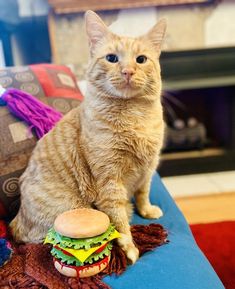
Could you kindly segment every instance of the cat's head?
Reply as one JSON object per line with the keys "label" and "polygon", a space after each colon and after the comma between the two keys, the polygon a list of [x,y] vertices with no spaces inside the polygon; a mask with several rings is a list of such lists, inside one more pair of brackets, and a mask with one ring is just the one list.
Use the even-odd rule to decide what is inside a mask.
{"label": "cat's head", "polygon": [[159,60],[162,42],[166,28],[166,22],[164,19],[159,21],[148,33],[140,37],[135,38],[118,36],[110,31],[97,14],[91,11],[87,11],[85,15],[86,29],[89,41],[91,58],[88,70],[88,80],[92,85],[96,87],[98,92],[108,97],[129,99],[138,96],[153,98],[160,94],[161,87],[161,82]]}

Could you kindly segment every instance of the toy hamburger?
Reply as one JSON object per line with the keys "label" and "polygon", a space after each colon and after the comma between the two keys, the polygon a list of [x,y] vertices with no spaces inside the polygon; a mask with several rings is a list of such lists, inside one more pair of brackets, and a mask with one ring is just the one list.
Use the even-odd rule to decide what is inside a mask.
{"label": "toy hamburger", "polygon": [[64,212],[56,218],[53,228],[49,230],[44,243],[49,243],[53,245],[51,252],[53,259],[55,268],[62,274],[69,277],[80,277],[78,278],[88,277],[96,274],[105,269],[109,262],[112,246],[111,241],[121,235],[117,232],[106,214],[97,210],[83,208],[85,209],[78,209]]}

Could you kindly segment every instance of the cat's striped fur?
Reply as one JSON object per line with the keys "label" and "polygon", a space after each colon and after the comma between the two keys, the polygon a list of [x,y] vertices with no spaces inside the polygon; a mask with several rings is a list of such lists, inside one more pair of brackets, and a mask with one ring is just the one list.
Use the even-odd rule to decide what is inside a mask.
{"label": "cat's striped fur", "polygon": [[[111,220],[123,236],[118,242],[126,252],[129,259],[134,263],[138,257],[138,251],[133,244],[128,221],[132,211],[130,198],[135,196],[137,210],[143,217],[152,218],[160,217],[162,213],[159,208],[150,204],[149,199],[149,190],[151,177],[158,164],[160,152],[163,140],[163,119],[160,99],[161,87],[160,69],[158,60],[160,53],[160,46],[165,30],[165,22],[161,21],[146,35],[137,39],[122,37],[112,34],[94,12],[89,11],[86,15],[86,24],[88,37],[90,42],[91,58],[87,74],[88,86],[85,99],[81,106],[71,111],[46,135],[40,140],[34,150],[26,170],[20,179],[21,195],[21,204],[19,212],[10,225],[16,240],[27,242],[41,242],[58,214],[70,209],[82,207],[95,207],[108,214]],[[119,61],[115,63],[111,63],[104,57],[110,53],[118,55]],[[140,55],[145,55],[147,59],[146,63],[138,64],[135,59]],[[127,68],[131,70],[132,74],[129,83],[122,71]]]}

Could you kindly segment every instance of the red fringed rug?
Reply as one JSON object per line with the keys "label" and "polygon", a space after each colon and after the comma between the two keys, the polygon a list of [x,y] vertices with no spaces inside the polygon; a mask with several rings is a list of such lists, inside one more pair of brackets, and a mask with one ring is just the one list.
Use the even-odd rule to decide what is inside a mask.
{"label": "red fringed rug", "polygon": [[191,225],[191,229],[198,245],[212,265],[225,287],[227,289],[235,289],[235,221],[228,221],[224,222],[219,222],[215,223],[201,224]]}

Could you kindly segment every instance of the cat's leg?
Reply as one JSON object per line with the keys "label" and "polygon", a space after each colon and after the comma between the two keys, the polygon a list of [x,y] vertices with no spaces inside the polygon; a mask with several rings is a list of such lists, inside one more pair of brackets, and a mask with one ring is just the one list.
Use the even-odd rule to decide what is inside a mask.
{"label": "cat's leg", "polygon": [[157,206],[150,203],[149,195],[150,191],[151,181],[152,177],[152,173],[148,172],[145,177],[144,180],[139,188],[135,193],[135,197],[136,207],[138,211],[138,212],[142,217],[152,219],[156,218],[160,218],[163,214],[162,210]]}
{"label": "cat's leg", "polygon": [[[125,188],[120,185],[115,184],[109,187],[107,191],[103,186],[102,195],[97,198],[95,205],[100,211],[102,211],[108,215],[111,221],[115,226],[118,231],[120,232],[121,236],[117,241],[119,245],[125,252],[128,258],[132,263],[136,262],[139,256],[139,252],[135,245],[134,245],[130,229],[128,212],[130,212],[131,205],[129,202]],[[110,181],[109,184],[110,186]]]}

